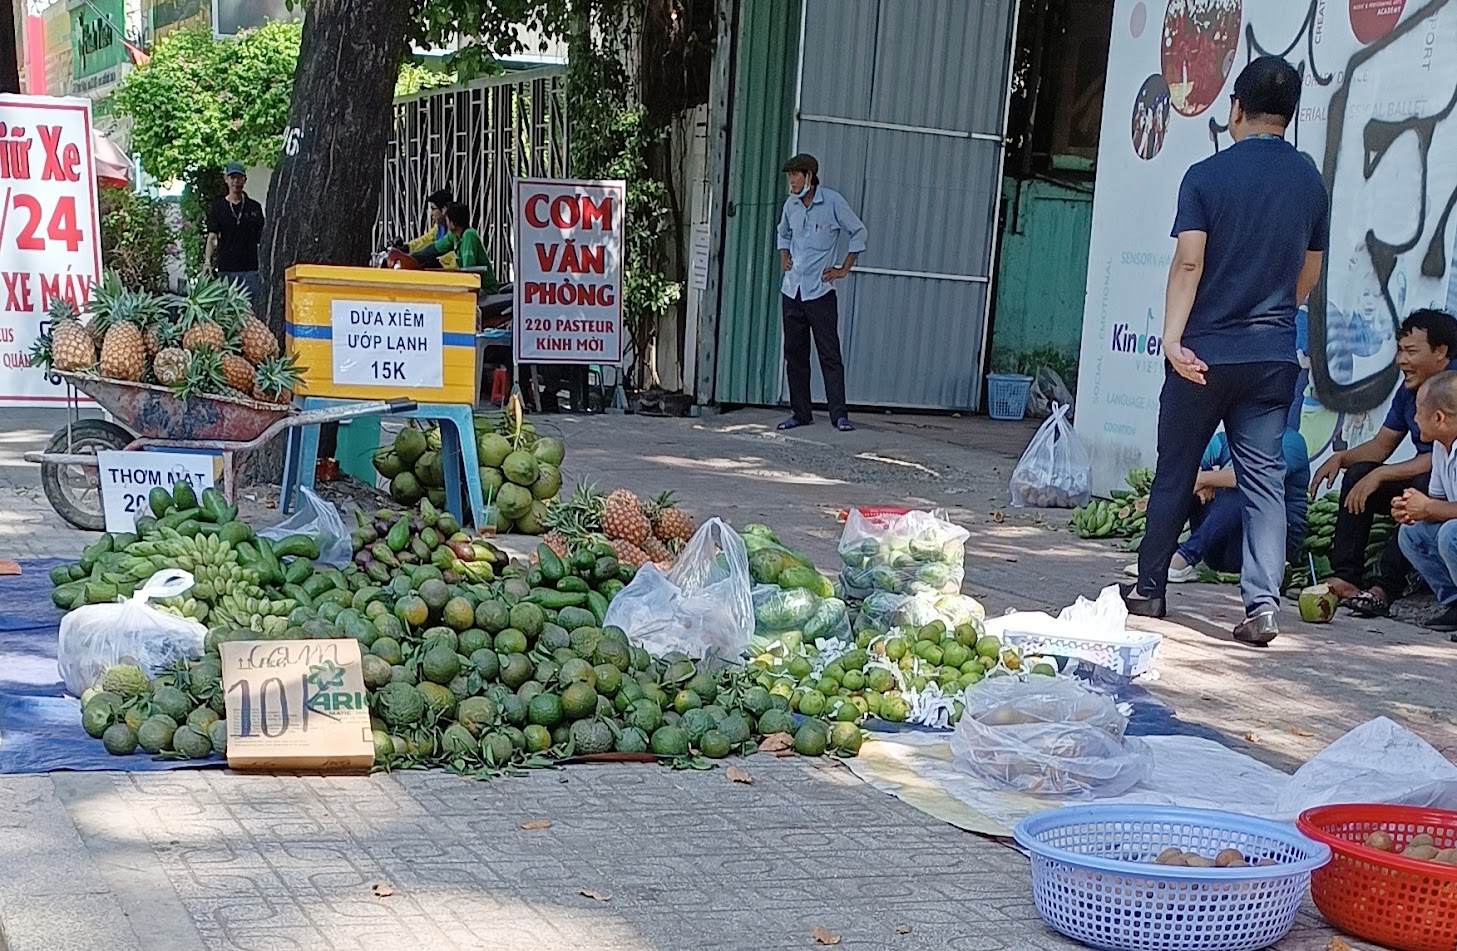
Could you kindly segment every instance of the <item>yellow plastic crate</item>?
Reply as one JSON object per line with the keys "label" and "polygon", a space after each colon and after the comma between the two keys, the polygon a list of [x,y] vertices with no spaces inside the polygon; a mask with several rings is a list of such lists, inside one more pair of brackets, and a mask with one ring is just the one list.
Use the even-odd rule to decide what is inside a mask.
{"label": "yellow plastic crate", "polygon": [[357,399],[412,399],[420,403],[476,405],[479,387],[476,347],[478,275],[445,271],[416,271],[298,264],[286,271],[287,346],[304,370],[299,396]]}

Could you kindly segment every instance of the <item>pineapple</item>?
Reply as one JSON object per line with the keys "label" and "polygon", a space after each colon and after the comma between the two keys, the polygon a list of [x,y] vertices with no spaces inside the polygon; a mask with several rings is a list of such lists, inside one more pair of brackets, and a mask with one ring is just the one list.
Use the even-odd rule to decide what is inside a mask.
{"label": "pineapple", "polygon": [[171,387],[181,383],[185,379],[191,360],[191,352],[176,346],[170,346],[158,352],[153,361],[153,374],[160,384]]}
{"label": "pineapple", "polygon": [[629,490],[619,489],[610,494],[606,499],[605,510],[602,522],[603,529],[610,538],[621,539],[639,547],[651,534],[651,524],[644,515],[638,499]]}
{"label": "pineapple", "polygon": [[191,352],[186,372],[182,380],[172,388],[178,397],[185,399],[195,396],[220,393],[226,385],[223,373],[221,358],[217,351],[205,348]]}
{"label": "pineapple", "polygon": [[227,385],[245,395],[251,394],[256,383],[256,372],[253,364],[241,356],[230,352],[224,352],[221,356],[222,369]]}
{"label": "pineapple", "polygon": [[49,344],[46,350],[46,365],[60,371],[72,372],[89,368],[96,363],[96,346],[91,336],[79,321],[75,306],[65,299],[58,298],[52,300],[48,309],[48,316],[52,322],[49,335]]}
{"label": "pineapple", "polygon": [[261,361],[256,368],[255,382],[251,392],[254,399],[265,402],[282,403],[290,402],[302,376],[302,370],[298,367],[293,354],[282,356],[274,356]]}
{"label": "pineapple", "polygon": [[547,533],[543,538],[543,543],[559,558],[565,559],[569,556],[570,550],[565,535],[558,531],[553,530]]}
{"label": "pineapple", "polygon": [[255,365],[260,365],[266,360],[277,357],[280,351],[277,339],[264,323],[249,314],[242,322],[239,333],[239,344],[243,357]]}
{"label": "pineapple", "polygon": [[183,302],[180,322],[183,332],[182,346],[191,351],[207,348],[220,353],[227,344],[228,326],[233,315],[231,308],[231,292],[228,285],[214,278],[203,277],[196,282]]}
{"label": "pineapple", "polygon": [[646,513],[651,521],[654,535],[663,542],[678,541],[685,542],[691,539],[695,529],[692,517],[678,507],[673,492],[664,492],[649,505]]}
{"label": "pineapple", "polygon": [[177,348],[181,341],[181,330],[176,322],[168,315],[165,314],[149,322],[145,329],[145,339],[146,353],[149,358],[154,358],[161,352],[170,348]]}
{"label": "pineapple", "polygon": [[99,373],[105,378],[128,381],[140,381],[146,369],[145,341],[141,330],[135,323],[125,321],[113,324],[106,331],[98,363]]}
{"label": "pineapple", "polygon": [[641,546],[647,558],[656,564],[667,564],[672,560],[672,556],[662,540],[649,534]]}
{"label": "pineapple", "polygon": [[593,485],[582,481],[570,497],[562,497],[549,506],[542,525],[548,530],[549,546],[560,555],[565,554],[557,548],[558,543],[569,553],[576,550],[594,538],[601,539],[605,501],[601,492]]}
{"label": "pineapple", "polygon": [[643,549],[623,539],[612,539],[610,543],[619,561],[639,568],[648,563],[649,557]]}

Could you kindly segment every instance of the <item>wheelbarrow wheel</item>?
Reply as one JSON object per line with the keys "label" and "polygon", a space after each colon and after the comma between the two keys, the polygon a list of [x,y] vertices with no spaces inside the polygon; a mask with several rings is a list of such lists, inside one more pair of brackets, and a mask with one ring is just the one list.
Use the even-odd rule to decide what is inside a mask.
{"label": "wheelbarrow wheel", "polygon": [[[69,523],[83,530],[100,531],[105,528],[97,472],[94,468],[54,463],[42,463],[41,477],[43,490],[52,507]],[[133,435],[119,425],[100,419],[87,418],[76,421],[67,429],[61,429],[54,434],[46,449],[48,453],[93,454],[99,450],[124,450],[134,439]]]}

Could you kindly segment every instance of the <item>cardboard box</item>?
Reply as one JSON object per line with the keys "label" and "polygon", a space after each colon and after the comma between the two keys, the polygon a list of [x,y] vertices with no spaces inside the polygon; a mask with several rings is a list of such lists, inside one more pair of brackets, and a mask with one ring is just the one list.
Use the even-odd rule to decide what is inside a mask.
{"label": "cardboard box", "polygon": [[368,770],[374,763],[374,747],[358,642],[350,638],[317,640],[236,641],[219,644],[226,701],[229,767],[241,770],[330,772]]}

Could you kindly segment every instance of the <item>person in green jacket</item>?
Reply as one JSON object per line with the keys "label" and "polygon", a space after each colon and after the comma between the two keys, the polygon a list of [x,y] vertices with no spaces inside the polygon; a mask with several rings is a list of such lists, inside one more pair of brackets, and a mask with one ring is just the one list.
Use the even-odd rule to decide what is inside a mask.
{"label": "person in green jacket", "polygon": [[456,254],[459,269],[480,273],[483,293],[494,294],[499,288],[499,283],[479,234],[472,226],[470,212],[464,204],[454,203],[446,207],[445,218],[447,234],[436,242],[434,248],[442,255],[451,252]]}
{"label": "person in green jacket", "polygon": [[[454,202],[449,189],[441,189],[434,192],[427,197],[429,229],[404,245],[404,250],[413,255],[432,246],[449,235],[445,222],[445,210]],[[422,258],[422,266],[452,269],[459,266],[454,253],[446,253],[439,256],[427,255]]]}

